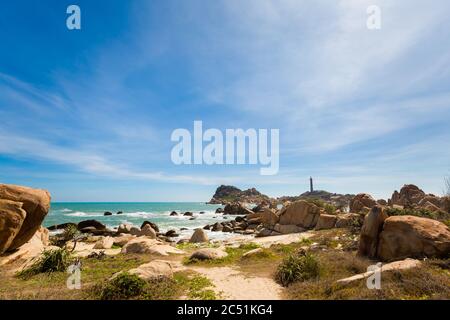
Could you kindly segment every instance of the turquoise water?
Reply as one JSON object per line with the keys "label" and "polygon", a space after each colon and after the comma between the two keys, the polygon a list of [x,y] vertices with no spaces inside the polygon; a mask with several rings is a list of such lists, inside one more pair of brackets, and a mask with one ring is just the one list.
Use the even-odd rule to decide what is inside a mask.
{"label": "turquoise water", "polygon": [[[226,219],[220,214],[216,214],[215,210],[221,206],[202,203],[170,203],[166,202],[138,203],[112,203],[52,203],[51,208],[49,213],[44,221],[44,226],[48,227],[57,224],[69,222],[77,223],[84,220],[94,219],[99,221],[111,228],[117,227],[120,223],[130,223],[139,227],[143,221],[148,220],[156,223],[162,232],[172,229],[178,230],[180,234],[187,236],[192,233],[193,229]],[[193,212],[196,220],[189,220],[190,217],[178,216],[170,216],[171,211],[177,211],[179,214],[187,211]],[[226,234],[214,232],[210,234],[213,238],[224,237]],[[104,216],[105,211],[113,212],[113,216]],[[189,228],[185,231],[180,231],[180,228]],[[121,215],[115,214],[119,211],[123,211]],[[199,213],[204,210],[204,214]]]}

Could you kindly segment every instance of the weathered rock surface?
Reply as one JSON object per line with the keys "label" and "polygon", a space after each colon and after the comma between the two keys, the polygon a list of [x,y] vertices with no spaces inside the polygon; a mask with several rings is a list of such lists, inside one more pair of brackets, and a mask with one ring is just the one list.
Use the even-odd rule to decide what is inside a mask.
{"label": "weathered rock surface", "polygon": [[194,251],[190,257],[190,259],[204,260],[221,259],[229,255],[224,251],[219,249],[211,248],[203,248],[205,249],[201,249]]}
{"label": "weathered rock surface", "polygon": [[29,241],[40,227],[50,208],[50,195],[47,191],[43,190],[14,185],[0,184],[0,199],[13,201],[22,203],[22,209],[27,213],[21,225],[20,229],[8,247],[8,250],[12,250],[17,248]]}
{"label": "weathered rock surface", "polygon": [[386,219],[379,237],[378,252],[378,256],[381,260],[386,261],[402,259],[408,257],[447,257],[450,253],[450,230],[446,225],[438,221],[430,219],[412,216],[393,216]]}
{"label": "weathered rock surface", "polygon": [[144,221],[141,226],[141,229],[143,229],[145,225],[150,225],[152,229],[156,232],[160,232],[159,227],[154,223],[150,221]]}
{"label": "weathered rock surface", "polygon": [[224,214],[227,215],[244,215],[251,214],[254,212],[243,205],[239,203],[228,203],[224,208]]}
{"label": "weathered rock surface", "polygon": [[378,245],[379,235],[382,230],[383,224],[388,217],[387,215],[380,206],[376,206],[372,208],[369,214],[366,215],[362,229],[361,229],[359,246],[358,253],[359,255],[366,256],[373,258],[377,256],[377,249]]}
{"label": "weathered rock surface", "polygon": [[143,237],[138,237],[130,241],[122,248],[121,253],[126,254],[134,253],[141,254],[152,254],[166,256],[171,253],[176,254],[180,254],[184,252],[169,245],[165,245],[160,241],[155,239],[151,239]]}
{"label": "weathered rock surface", "polygon": [[8,200],[0,200],[0,254],[2,254],[8,250],[12,243],[14,239],[18,234],[21,228],[26,216],[26,212],[22,208],[22,203]]}
{"label": "weathered rock surface", "polygon": [[316,230],[330,229],[335,227],[336,221],[337,221],[337,217],[335,215],[321,214],[319,217],[319,218],[315,227]]}
{"label": "weathered rock surface", "polygon": [[354,213],[358,213],[364,210],[364,209],[367,210],[371,209],[375,204],[376,206],[376,202],[372,196],[368,194],[364,193],[360,193],[355,196],[350,202],[350,212]]}
{"label": "weathered rock surface", "polygon": [[165,277],[172,277],[173,273],[173,268],[171,263],[167,261],[159,260],[155,260],[128,271],[131,274],[135,274],[140,278],[144,280],[151,280],[156,278]]}
{"label": "weathered rock surface", "polygon": [[97,241],[94,246],[93,249],[111,249],[114,243],[114,239],[111,237],[103,237]]}
{"label": "weathered rock surface", "polygon": [[305,230],[304,228],[294,225],[286,225],[276,224],[273,228],[273,230],[279,234],[287,234],[304,232]]}
{"label": "weathered rock surface", "polygon": [[193,243],[197,243],[208,242],[209,240],[209,239],[206,233],[203,229],[199,228],[195,230],[189,241],[189,242]]}
{"label": "weathered rock surface", "polygon": [[266,208],[262,208],[260,211],[260,215],[261,221],[264,226],[273,226],[278,223],[279,219],[279,217],[272,209]]}
{"label": "weathered rock surface", "polygon": [[157,236],[155,231],[151,226],[150,224],[145,224],[142,228],[139,233],[139,236],[144,236],[148,237],[152,239],[156,239],[156,235]]}
{"label": "weathered rock surface", "polygon": [[77,226],[78,230],[80,230],[91,227],[96,229],[97,230],[106,230],[106,226],[100,222],[96,220],[87,220],[79,222]]}
{"label": "weathered rock surface", "polygon": [[280,215],[279,224],[284,225],[296,225],[305,228],[313,228],[316,224],[320,215],[320,208],[313,204],[302,200],[293,203],[283,210],[281,211]]}

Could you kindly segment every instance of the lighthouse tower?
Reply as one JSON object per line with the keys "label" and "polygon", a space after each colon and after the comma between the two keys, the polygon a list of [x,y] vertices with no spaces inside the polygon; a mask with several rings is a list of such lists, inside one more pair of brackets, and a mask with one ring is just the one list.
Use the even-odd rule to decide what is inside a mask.
{"label": "lighthouse tower", "polygon": [[312,193],[314,191],[313,186],[313,179],[314,178],[310,177],[310,192]]}

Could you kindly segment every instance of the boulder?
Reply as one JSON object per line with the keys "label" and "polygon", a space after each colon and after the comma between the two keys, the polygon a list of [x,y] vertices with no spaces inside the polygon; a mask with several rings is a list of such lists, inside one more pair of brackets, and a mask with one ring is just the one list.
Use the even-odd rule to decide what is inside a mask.
{"label": "boulder", "polygon": [[2,254],[8,250],[12,243],[14,239],[18,234],[21,228],[26,216],[26,212],[22,208],[22,203],[6,200],[0,200],[0,254]]}
{"label": "boulder", "polygon": [[260,212],[261,221],[264,226],[273,226],[278,223],[279,219],[279,216],[272,210],[268,208],[263,208],[261,214]]}
{"label": "boulder", "polygon": [[330,229],[334,228],[337,220],[337,216],[335,215],[321,214],[318,219],[317,223],[315,227],[316,230]]}
{"label": "boulder", "polygon": [[222,208],[217,208],[215,212],[216,213],[223,213],[224,211],[224,209]]}
{"label": "boulder", "polygon": [[254,212],[241,204],[236,202],[237,203],[233,203],[227,204],[224,208],[224,214],[229,215],[245,215],[254,213]]}
{"label": "boulder", "polygon": [[91,227],[96,229],[97,230],[106,230],[106,226],[100,222],[96,220],[87,220],[79,222],[77,226],[78,230],[80,230]]}
{"label": "boulder", "polygon": [[442,207],[442,201],[440,198],[433,195],[425,195],[418,203],[418,204],[420,207],[424,207],[428,204],[430,203],[437,207]]}
{"label": "boulder", "polygon": [[154,260],[150,262],[142,265],[136,268],[129,270],[128,273],[136,275],[140,278],[146,281],[163,277],[172,277],[173,273],[173,269],[172,264],[168,261],[158,260]]}
{"label": "boulder", "polygon": [[112,216],[112,212],[106,211],[108,212],[104,212],[104,216]]}
{"label": "boulder", "polygon": [[223,225],[220,223],[218,222],[213,225],[211,230],[217,232],[219,232],[223,230]]}
{"label": "boulder", "polygon": [[209,260],[225,258],[225,257],[229,255],[224,251],[219,249],[211,248],[203,248],[205,249],[201,249],[194,251],[190,257],[191,260],[195,259],[198,260]]}
{"label": "boulder", "polygon": [[129,234],[131,230],[132,227],[134,227],[130,224],[120,224],[118,228],[117,233]]}
{"label": "boulder", "polygon": [[354,213],[358,213],[362,211],[366,208],[371,209],[375,204],[376,206],[376,202],[371,195],[364,193],[360,193],[355,196],[350,202],[350,212]]}
{"label": "boulder", "polygon": [[435,220],[413,216],[391,216],[385,220],[382,231],[379,236],[378,251],[378,256],[382,261],[387,261],[403,259],[409,257],[447,257],[450,253],[450,229],[444,224]]}
{"label": "boulder", "polygon": [[93,249],[111,249],[114,243],[114,239],[111,237],[103,237],[97,241],[94,246]]}
{"label": "boulder", "polygon": [[123,211],[119,211],[115,214],[119,215],[123,214]]}
{"label": "boulder", "polygon": [[132,235],[136,236],[140,236],[141,234],[141,230],[138,228],[133,226],[130,228],[130,232],[128,232]]}
{"label": "boulder", "polygon": [[208,237],[206,233],[203,229],[199,228],[197,229],[195,229],[195,230],[189,241],[191,243],[198,243],[207,242],[209,241]]}
{"label": "boulder", "polygon": [[364,217],[364,216],[359,214],[353,213],[348,213],[344,214],[340,214],[336,215],[336,221],[335,228],[342,228],[351,227],[356,225],[360,225],[363,223]]}
{"label": "boulder", "polygon": [[274,231],[280,234],[287,234],[304,232],[305,230],[305,229],[296,225],[286,225],[276,224],[273,228]]}
{"label": "boulder", "polygon": [[22,209],[27,213],[18,232],[9,246],[8,250],[12,250],[17,248],[29,241],[40,227],[50,208],[50,195],[47,191],[43,190],[14,185],[0,184],[0,199],[13,201],[22,203]]}
{"label": "boulder", "polygon": [[134,253],[141,254],[152,254],[166,256],[170,253],[180,254],[184,252],[169,245],[165,245],[160,241],[155,239],[151,239],[143,237],[139,237],[134,239],[133,239],[126,244],[122,249],[121,253],[126,254]]}
{"label": "boulder", "polygon": [[159,232],[160,231],[158,226],[154,223],[149,221],[144,221],[141,226],[141,230],[145,225],[150,225],[153,230],[157,232]]}
{"label": "boulder", "polygon": [[391,204],[394,205],[408,206],[412,206],[418,204],[425,196],[425,192],[416,186],[412,184],[408,184],[410,185],[404,185],[400,190],[400,192],[394,191],[394,192],[390,200]]}
{"label": "boulder", "polygon": [[388,204],[389,203],[385,200],[383,199],[379,199],[375,202],[378,202],[376,203],[383,206],[387,206]]}
{"label": "boulder", "polygon": [[191,212],[186,212],[182,215],[184,216],[188,216],[192,217],[193,215],[193,213]]}
{"label": "boulder", "polygon": [[50,231],[58,230],[62,230],[72,226],[76,228],[77,226],[77,224],[68,222],[70,223],[66,223],[54,225],[47,228]]}
{"label": "boulder", "polygon": [[388,217],[381,206],[375,206],[364,219],[364,223],[361,230],[359,244],[358,255],[365,256],[371,258],[375,258],[377,255],[377,250],[379,235],[383,227],[383,224]]}
{"label": "boulder", "polygon": [[140,231],[138,235],[139,236],[144,236],[148,237],[152,239],[156,239],[156,233],[154,229],[152,228],[150,224],[145,224],[141,230]]}
{"label": "boulder", "polygon": [[125,246],[128,242],[135,238],[135,236],[126,234],[124,235],[123,235],[116,237],[113,238],[113,244],[121,247]]}
{"label": "boulder", "polygon": [[170,216],[178,216],[178,213],[174,211],[173,210],[170,214]]}
{"label": "boulder", "polygon": [[285,209],[281,211],[280,215],[279,224],[284,225],[297,225],[303,228],[313,228],[316,224],[320,215],[320,208],[313,204],[303,200],[298,201],[294,202]]}

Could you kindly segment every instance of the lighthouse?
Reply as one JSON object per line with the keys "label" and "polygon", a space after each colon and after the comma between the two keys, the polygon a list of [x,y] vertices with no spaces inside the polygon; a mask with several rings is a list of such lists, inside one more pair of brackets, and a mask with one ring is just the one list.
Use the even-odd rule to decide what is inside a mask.
{"label": "lighthouse", "polygon": [[310,192],[312,193],[314,189],[313,188],[313,179],[314,178],[310,177]]}

